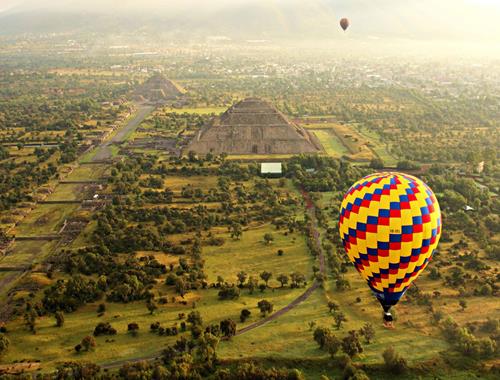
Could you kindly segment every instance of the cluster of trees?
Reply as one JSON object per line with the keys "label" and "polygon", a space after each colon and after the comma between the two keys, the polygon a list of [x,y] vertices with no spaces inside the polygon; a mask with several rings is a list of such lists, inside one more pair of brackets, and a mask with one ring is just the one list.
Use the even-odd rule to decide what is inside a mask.
{"label": "cluster of trees", "polygon": [[287,176],[293,179],[297,186],[311,192],[322,192],[329,191],[346,190],[364,174],[363,169],[351,165],[346,161],[323,156],[313,155],[302,155],[294,157],[286,163],[284,170]]}
{"label": "cluster of trees", "polygon": [[453,345],[453,347],[464,355],[478,359],[482,359],[492,357],[498,353],[498,346],[500,339],[498,324],[498,320],[492,322],[488,321],[482,329],[492,334],[488,337],[478,338],[466,327],[461,327],[450,317],[443,319],[439,324],[444,337]]}
{"label": "cluster of trees", "polygon": [[[230,380],[238,379],[245,380],[305,380],[305,376],[298,369],[280,368],[265,368],[254,363],[239,363],[233,366],[223,366],[217,363],[202,364],[202,357],[211,352],[215,342],[205,340],[200,347],[192,347],[190,351],[182,352],[181,357],[172,358],[170,353],[165,352],[163,362],[141,362],[124,364],[118,371],[111,373],[104,371],[95,364],[83,362],[66,362],[59,365],[54,373],[45,375],[46,379],[89,379],[98,378],[103,380],[126,379],[161,380],[182,380],[191,379]],[[183,345],[179,344],[176,349],[181,350]]]}
{"label": "cluster of trees", "polygon": [[314,330],[313,337],[315,341],[319,346],[319,348],[328,352],[332,358],[339,352],[341,351],[352,358],[358,354],[363,352],[363,349],[360,337],[364,337],[366,344],[370,344],[375,335],[375,331],[373,327],[370,323],[366,323],[362,328],[357,331],[353,330],[349,331],[347,335],[340,339],[334,334],[330,328],[324,327],[318,327]]}
{"label": "cluster of trees", "polygon": [[210,116],[206,115],[191,113],[186,113],[168,112],[164,113],[160,112],[156,112],[154,116],[147,122],[151,123],[154,128],[156,133],[160,133],[163,135],[166,131],[165,137],[177,137],[179,133],[181,133],[185,131],[198,130],[209,120]]}
{"label": "cluster of trees", "polygon": [[[101,102],[120,97],[129,88],[127,83],[117,83],[111,78],[80,79],[37,72],[26,74],[13,73],[9,77],[0,72],[0,133],[0,144],[16,144],[18,151],[22,151],[23,161],[18,154],[9,154],[7,148],[1,145],[0,150],[0,211],[9,209],[20,202],[29,201],[34,190],[41,185],[46,183],[56,175],[58,164],[73,162],[84,147],[83,143],[85,135],[98,128],[94,125],[87,124],[88,120],[95,120],[99,123],[115,119],[119,110],[118,107],[103,106]],[[29,143],[51,143],[50,147],[37,147],[33,150],[25,145]],[[64,130],[64,134],[56,133]],[[64,93],[64,100],[60,97]]]}

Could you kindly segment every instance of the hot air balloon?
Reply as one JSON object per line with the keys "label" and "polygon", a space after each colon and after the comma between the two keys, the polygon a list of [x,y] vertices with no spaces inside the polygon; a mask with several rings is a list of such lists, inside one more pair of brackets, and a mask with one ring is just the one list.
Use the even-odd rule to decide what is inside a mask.
{"label": "hot air balloon", "polygon": [[397,304],[410,285],[427,266],[437,246],[441,233],[441,215],[439,205],[433,192],[424,182],[417,178],[406,174],[385,172],[372,174],[355,183],[344,196],[340,210],[339,231],[346,253],[357,270],[366,281],[383,308],[384,312],[384,323],[386,327],[392,327],[391,307]]}
{"label": "hot air balloon", "polygon": [[350,25],[350,21],[346,18],[342,18],[340,21],[340,25],[344,31],[346,31]]}

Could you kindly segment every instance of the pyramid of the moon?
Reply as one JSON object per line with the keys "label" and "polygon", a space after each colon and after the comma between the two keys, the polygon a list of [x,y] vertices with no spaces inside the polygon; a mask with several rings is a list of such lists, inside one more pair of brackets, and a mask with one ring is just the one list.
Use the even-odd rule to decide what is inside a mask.
{"label": "pyramid of the moon", "polygon": [[263,100],[255,98],[248,98],[234,105],[220,116],[214,118],[196,134],[186,149],[203,155],[210,152],[217,154],[223,153],[240,155],[259,154],[289,154],[314,153],[322,150],[321,146],[316,137],[304,129],[292,123],[271,104]]}
{"label": "pyramid of the moon", "polygon": [[182,95],[182,93],[175,84],[161,74],[156,74],[148,79],[141,85],[136,89],[134,93],[134,97],[139,100],[143,100],[146,99],[150,101],[172,100]]}

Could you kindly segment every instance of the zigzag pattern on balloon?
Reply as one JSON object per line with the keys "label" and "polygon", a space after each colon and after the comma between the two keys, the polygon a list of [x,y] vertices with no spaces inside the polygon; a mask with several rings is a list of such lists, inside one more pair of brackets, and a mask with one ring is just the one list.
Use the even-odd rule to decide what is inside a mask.
{"label": "zigzag pattern on balloon", "polygon": [[396,303],[411,283],[428,264],[438,244],[441,233],[441,215],[437,200],[431,189],[422,181],[412,176],[399,173],[377,173],[363,178],[352,186],[344,197],[341,207],[339,225],[340,235],[345,249],[350,259],[373,291]]}

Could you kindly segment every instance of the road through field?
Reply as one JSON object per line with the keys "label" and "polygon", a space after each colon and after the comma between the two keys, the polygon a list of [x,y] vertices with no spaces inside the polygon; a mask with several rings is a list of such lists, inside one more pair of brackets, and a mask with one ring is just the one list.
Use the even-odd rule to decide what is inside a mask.
{"label": "road through field", "polygon": [[[148,117],[155,108],[154,106],[139,105],[136,115],[115,133],[109,140],[105,141],[95,148],[96,153],[92,159],[93,162],[105,161],[110,159],[112,156],[111,145],[115,143],[120,143],[126,140],[130,133],[134,131],[146,117]],[[8,292],[22,276],[27,274],[31,271],[28,269],[17,271],[15,271],[7,276],[4,276],[0,283],[0,288],[3,293],[7,294]],[[7,321],[11,317],[12,309],[7,296],[7,301],[2,300],[0,303],[0,323]],[[59,246],[59,242],[54,250],[55,251]]]}
{"label": "road through field", "polygon": [[115,135],[111,137],[108,141],[103,142],[100,146],[96,148],[96,152],[92,160],[93,162],[104,161],[108,160],[112,157],[112,153],[111,146],[114,144],[118,144],[124,142],[131,133],[139,126],[142,121],[148,117],[150,113],[154,110],[154,106],[139,105],[136,115],[123,127],[118,130]]}
{"label": "road through field", "polygon": [[[277,319],[308,299],[316,289],[320,287],[320,282],[314,280],[313,284],[302,294],[287,305],[267,317],[236,331],[236,336],[242,335]],[[306,206],[306,210],[309,215],[311,222],[311,233],[314,238],[319,253],[318,257],[320,266],[320,270],[323,275],[325,275],[325,263],[324,254],[320,242],[320,235],[318,230],[317,221],[315,213],[316,211],[315,206],[307,192],[303,190],[302,195]],[[102,368],[107,369],[117,368],[127,363],[134,363],[146,360],[152,360],[161,358],[161,352],[147,357],[136,358],[125,360],[121,360],[111,363],[101,365]]]}

